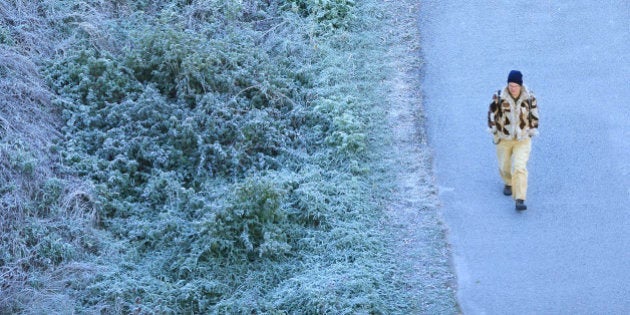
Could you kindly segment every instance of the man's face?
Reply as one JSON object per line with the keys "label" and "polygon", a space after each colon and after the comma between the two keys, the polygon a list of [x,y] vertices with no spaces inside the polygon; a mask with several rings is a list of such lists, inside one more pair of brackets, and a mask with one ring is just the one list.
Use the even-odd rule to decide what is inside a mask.
{"label": "man's face", "polygon": [[520,95],[521,89],[521,85],[511,82],[508,84],[508,88],[510,93],[513,97],[517,97]]}

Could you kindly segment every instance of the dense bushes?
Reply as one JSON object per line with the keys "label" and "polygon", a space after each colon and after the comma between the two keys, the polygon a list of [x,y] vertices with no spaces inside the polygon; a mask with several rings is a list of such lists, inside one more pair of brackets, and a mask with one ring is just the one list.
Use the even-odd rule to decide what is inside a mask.
{"label": "dense bushes", "polygon": [[[155,16],[142,16],[141,22],[122,19],[107,22],[125,30],[111,43],[91,45],[92,37],[86,37],[83,45],[68,51],[47,69],[47,77],[57,96],[54,104],[62,109],[64,141],[59,143],[64,163],[77,175],[93,183],[94,201],[103,228],[111,232],[113,237],[129,241],[131,245],[119,247],[120,257],[112,261],[112,267],[88,287],[90,295],[82,300],[87,305],[126,312],[134,309],[197,312],[221,309],[231,311],[276,309],[293,310],[303,297],[293,299],[290,305],[269,306],[264,298],[247,306],[242,298],[233,298],[238,285],[252,285],[251,271],[269,279],[260,284],[263,292],[279,285],[290,275],[302,272],[300,266],[319,245],[306,241],[329,232],[337,221],[355,220],[371,211],[367,200],[354,199],[365,192],[359,185],[352,191],[340,191],[335,185],[348,185],[356,180],[346,165],[366,149],[365,124],[355,116],[366,104],[356,101],[356,95],[339,96],[339,88],[351,80],[345,68],[338,68],[338,77],[330,84],[316,80],[319,71],[341,66],[342,60],[326,61],[332,51],[324,42],[332,39],[337,29],[349,29],[353,22],[354,3],[347,1],[291,1],[280,5],[260,4],[257,11],[248,11],[245,3],[241,8],[227,1],[216,12],[197,3],[175,2],[158,10],[150,5],[136,4],[137,8],[156,10]],[[226,9],[234,15],[229,23],[216,13]],[[119,8],[119,14],[136,14]],[[344,250],[357,243],[341,245]]]}
{"label": "dense bushes", "polygon": [[[368,133],[384,117],[377,97],[384,48],[377,45],[380,4],[376,1],[359,4],[351,0],[298,0],[266,1],[194,0],[133,1],[122,0],[105,3],[100,1],[69,1],[63,7],[54,1],[35,1],[27,12],[40,12],[39,22],[50,18],[49,44],[35,64],[26,68],[36,84],[19,93],[40,109],[52,136],[39,136],[36,149],[3,137],[13,124],[1,119],[2,191],[20,191],[19,200],[3,197],[3,220],[24,223],[25,229],[2,227],[3,246],[2,273],[19,275],[1,282],[0,312],[38,312],[43,309],[87,313],[388,313],[413,308],[404,304],[409,297],[401,280],[394,278],[396,264],[380,227],[383,214],[377,200],[386,183],[375,183]],[[0,27],[0,45],[17,45],[21,39],[4,26]],[[37,292],[38,299],[25,297],[24,292]],[[8,215],[12,213],[27,213],[19,220]],[[45,160],[36,157],[44,151]]]}

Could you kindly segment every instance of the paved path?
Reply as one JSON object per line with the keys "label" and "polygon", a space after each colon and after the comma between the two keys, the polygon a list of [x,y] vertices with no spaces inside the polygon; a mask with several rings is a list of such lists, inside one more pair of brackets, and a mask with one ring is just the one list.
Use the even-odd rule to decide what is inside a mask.
{"label": "paved path", "polygon": [[[445,220],[449,228],[459,286],[458,297],[464,314],[630,314],[630,0],[590,1],[585,0],[565,1],[533,0],[529,1],[498,1],[423,1],[420,23],[425,61],[423,79],[424,101],[428,118],[428,131],[435,158],[435,171]],[[526,84],[536,93],[539,101],[541,120],[541,136],[534,139],[529,167],[530,183],[527,212],[517,213],[511,199],[501,194],[502,185],[496,167],[494,148],[486,131],[486,112],[492,92],[503,86],[510,69],[522,70]]]}

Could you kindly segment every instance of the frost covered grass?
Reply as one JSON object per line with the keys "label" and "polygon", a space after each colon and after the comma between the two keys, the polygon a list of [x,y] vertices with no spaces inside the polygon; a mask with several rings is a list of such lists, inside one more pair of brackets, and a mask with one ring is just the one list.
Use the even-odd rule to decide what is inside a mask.
{"label": "frost covered grass", "polygon": [[392,245],[385,207],[392,185],[379,162],[383,157],[375,142],[388,141],[381,126],[386,116],[382,83],[392,72],[383,38],[392,35],[383,27],[396,18],[380,1],[314,0],[254,1],[201,0],[197,1],[117,1],[110,4],[94,1],[66,1],[6,2],[0,8],[6,22],[0,30],[1,85],[15,92],[2,95],[0,162],[2,180],[0,313],[66,312],[127,314],[162,313],[300,313],[406,313],[422,311],[414,303]]}

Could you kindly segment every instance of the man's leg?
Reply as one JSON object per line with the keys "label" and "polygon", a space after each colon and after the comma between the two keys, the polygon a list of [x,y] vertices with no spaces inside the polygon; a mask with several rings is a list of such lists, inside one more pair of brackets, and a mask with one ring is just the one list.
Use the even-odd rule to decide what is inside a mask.
{"label": "man's leg", "polygon": [[516,142],[513,149],[514,162],[513,163],[512,181],[514,199],[526,200],[528,181],[527,163],[531,152],[531,139],[529,138]]}
{"label": "man's leg", "polygon": [[514,141],[508,140],[501,140],[496,146],[496,150],[500,175],[505,184],[505,185],[512,186],[513,179],[512,178],[512,165],[511,161],[512,157],[512,149]]}

